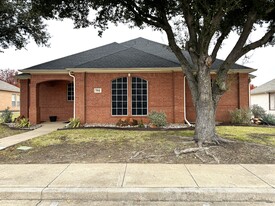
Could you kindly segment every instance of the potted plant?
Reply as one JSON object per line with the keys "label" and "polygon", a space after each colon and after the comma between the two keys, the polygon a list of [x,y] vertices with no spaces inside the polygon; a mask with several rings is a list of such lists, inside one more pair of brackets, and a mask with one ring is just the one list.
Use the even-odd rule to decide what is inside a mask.
{"label": "potted plant", "polygon": [[57,116],[49,116],[50,122],[56,122],[57,118]]}

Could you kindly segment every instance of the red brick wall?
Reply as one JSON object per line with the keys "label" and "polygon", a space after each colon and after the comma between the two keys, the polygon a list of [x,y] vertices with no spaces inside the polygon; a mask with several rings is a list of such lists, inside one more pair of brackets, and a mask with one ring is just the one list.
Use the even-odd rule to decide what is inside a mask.
{"label": "red brick wall", "polygon": [[29,80],[27,79],[24,79],[20,80],[20,115],[22,115],[28,118],[29,116]]}
{"label": "red brick wall", "polygon": [[[27,114],[29,112],[31,122],[35,123],[48,120],[48,115],[57,115],[60,120],[66,120],[73,115],[73,102],[68,102],[66,96],[66,83],[73,80],[70,75],[32,75],[29,87],[26,80],[21,80],[21,87],[22,91],[21,98],[22,104],[21,109],[22,113]],[[76,93],[75,97],[76,101],[76,115],[82,122],[93,123],[114,123],[125,116],[111,116],[111,80],[121,77],[128,77],[128,117],[131,117],[131,79],[127,73],[76,73]],[[139,77],[148,81],[148,111],[161,111],[166,113],[168,122],[182,123],[184,114],[183,79],[183,74],[180,72],[170,72],[168,73],[143,73],[131,74],[131,77]],[[232,110],[239,107],[248,107],[248,74],[231,75],[230,81],[230,88],[222,98],[219,104],[217,115],[217,121],[229,122],[229,116],[228,110]],[[187,89],[186,99],[187,119],[191,121],[195,121],[195,114],[190,92],[186,83]],[[136,119],[142,119],[146,122],[148,118],[140,116],[132,116]],[[94,93],[94,88],[101,88],[103,93]],[[29,102],[26,101],[29,92]],[[27,109],[28,105],[30,109]]]}
{"label": "red brick wall", "polygon": [[[142,78],[148,81],[148,111],[160,111],[165,112],[167,116],[167,120],[170,122],[183,122],[183,95],[179,95],[183,93],[183,76],[180,72],[179,75],[171,73],[157,73],[153,74],[145,73],[140,73],[136,74],[132,74],[128,79],[128,116],[137,119],[142,119],[146,122],[148,118],[139,116],[131,116],[131,77],[138,77]],[[117,78],[122,77],[128,77],[128,73],[122,74],[96,74],[86,73],[86,121],[90,123],[116,123],[119,119],[125,116],[111,116],[111,81]],[[94,88],[101,88],[103,93],[94,93]],[[175,88],[175,92],[173,94],[173,87]],[[174,111],[178,109],[178,112]],[[85,119],[82,116],[81,119]],[[79,91],[75,92],[78,93]]]}
{"label": "red brick wall", "polygon": [[[42,121],[49,121],[48,115],[57,115],[59,120],[66,120],[70,117],[72,117],[72,111],[73,103],[71,102],[67,104],[64,100],[64,95],[61,101],[59,87],[53,88],[49,90],[50,92],[47,91],[46,85],[51,82],[60,81],[64,81],[71,82],[73,78],[66,74],[33,74],[30,79],[29,92],[29,118],[31,123],[34,124],[38,123]],[[69,104],[72,105],[69,110]],[[60,101],[56,101],[55,98],[56,98]],[[63,94],[66,93],[67,88]],[[47,103],[50,106],[46,106]],[[59,111],[60,108],[63,111]],[[53,92],[55,95],[54,97]],[[64,85],[63,88],[64,90]]]}
{"label": "red brick wall", "polygon": [[63,121],[67,120],[72,117],[73,117],[73,101],[68,101],[67,98],[67,87],[68,81],[50,81],[46,82],[40,83],[38,87],[39,91],[39,103],[40,117],[40,121],[49,121],[49,116],[57,116],[57,120],[59,121]]}
{"label": "red brick wall", "polygon": [[[227,92],[223,95],[218,105],[216,117],[216,120],[220,122],[230,122],[230,115],[229,111],[238,108],[245,108],[249,107],[249,92],[248,88],[249,82],[248,74],[233,74],[228,77],[229,88]],[[187,83],[187,94],[186,98],[187,104],[187,119],[193,122],[195,121],[196,116],[191,97],[191,94]]]}

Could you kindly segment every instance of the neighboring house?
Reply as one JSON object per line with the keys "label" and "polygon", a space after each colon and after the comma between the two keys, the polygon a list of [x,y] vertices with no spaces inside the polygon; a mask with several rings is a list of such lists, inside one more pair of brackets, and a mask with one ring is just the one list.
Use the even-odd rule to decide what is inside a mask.
{"label": "neighboring house", "polygon": [[251,91],[251,105],[257,104],[258,105],[264,108],[267,112],[268,113],[275,114],[275,79],[272,80],[256,88]]}
{"label": "neighboring house", "polygon": [[5,110],[8,106],[11,111],[19,111],[20,107],[20,90],[19,88],[15,86],[0,80],[0,112],[4,110]]}
{"label": "neighboring house", "polygon": [[[190,91],[179,63],[177,59],[168,46],[142,38],[138,38],[122,43],[113,43],[76,54],[44,63],[22,70],[23,74],[19,76],[21,88],[21,114],[28,117],[32,123],[38,123],[42,121],[49,121],[49,116],[57,116],[57,120],[63,121],[73,117],[75,107],[75,117],[79,118],[82,123],[115,123],[121,118],[130,117],[139,120],[148,121],[147,116],[150,111],[161,111],[166,113],[168,123],[183,123],[185,117],[191,122],[195,121],[195,111],[192,102]],[[245,108],[249,106],[249,73],[256,70],[235,64],[230,69],[230,88],[222,98],[217,110],[217,121],[226,122],[230,121],[229,111],[238,108]],[[216,60],[212,67],[212,73],[215,74],[216,69],[224,61]],[[184,55],[191,61],[187,52],[183,51]]]}

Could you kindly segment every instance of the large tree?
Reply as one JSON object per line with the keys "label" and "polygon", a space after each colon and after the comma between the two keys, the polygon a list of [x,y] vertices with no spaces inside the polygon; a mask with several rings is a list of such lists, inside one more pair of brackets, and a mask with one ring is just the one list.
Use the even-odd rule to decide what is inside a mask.
{"label": "large tree", "polygon": [[49,35],[46,30],[46,26],[43,22],[43,19],[39,13],[36,13],[33,9],[31,0],[0,0],[0,49],[6,49],[12,46],[18,49],[24,48],[29,41],[29,39],[33,39],[38,45],[46,45],[49,38]]}
{"label": "large tree", "polygon": [[[108,28],[108,23],[123,23],[128,24],[132,27],[136,27],[143,28],[147,26],[157,30],[161,30],[165,32],[171,49],[179,60],[183,72],[186,76],[191,90],[192,98],[196,111],[196,119],[195,138],[201,147],[204,142],[218,142],[222,140],[216,135],[215,128],[215,116],[218,103],[221,97],[227,89],[227,79],[229,70],[236,61],[250,51],[260,47],[269,45],[274,43],[275,21],[275,0],[111,0],[70,0],[66,1],[58,0],[32,0],[34,11],[45,18],[69,18],[73,19],[75,23],[75,27],[86,27],[92,25],[99,28],[99,35]],[[239,36],[233,48],[217,71],[216,77],[212,82],[210,72],[211,66],[215,61],[218,53],[223,43],[232,32],[237,32]],[[262,37],[254,41],[249,40],[250,35],[257,27],[261,27],[265,31]],[[185,49],[190,54],[191,60],[182,54],[182,49]],[[93,9],[96,13],[91,21],[89,18],[89,14]]]}

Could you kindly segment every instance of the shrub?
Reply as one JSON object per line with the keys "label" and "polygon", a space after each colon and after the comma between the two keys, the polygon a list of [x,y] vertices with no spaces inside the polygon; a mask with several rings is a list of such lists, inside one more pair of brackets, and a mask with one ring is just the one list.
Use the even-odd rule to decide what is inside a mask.
{"label": "shrub", "polygon": [[116,124],[116,126],[122,127],[125,126],[136,126],[138,125],[138,121],[136,119],[130,118],[121,118],[121,120],[120,118]]}
{"label": "shrub", "polygon": [[12,121],[12,113],[9,109],[9,107],[7,108],[2,112],[1,117],[2,121],[5,123],[11,123]]}
{"label": "shrub", "polygon": [[262,123],[270,125],[275,125],[275,115],[271,114],[267,114],[263,116],[261,122],[262,120]]}
{"label": "shrub", "polygon": [[70,117],[69,122],[66,126],[68,128],[76,128],[80,127],[80,120],[76,118],[71,118]]}
{"label": "shrub", "polygon": [[158,127],[165,126],[167,123],[166,118],[166,114],[162,112],[151,111],[153,112],[149,113],[148,117],[151,123],[154,125]]}
{"label": "shrub", "polygon": [[16,123],[16,127],[21,128],[29,128],[31,125],[28,119],[23,117],[24,118],[21,118],[17,119]]}
{"label": "shrub", "polygon": [[251,113],[250,109],[236,109],[230,112],[231,118],[231,123],[236,124],[250,124],[251,122]]}
{"label": "shrub", "polygon": [[266,114],[265,110],[260,106],[255,104],[253,105],[252,106],[251,111],[255,118],[261,118],[265,116]]}

